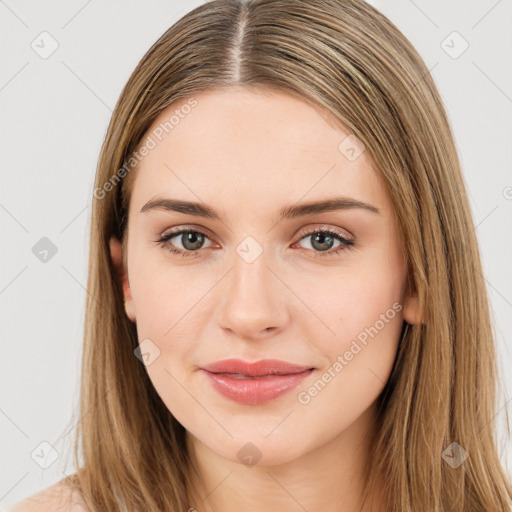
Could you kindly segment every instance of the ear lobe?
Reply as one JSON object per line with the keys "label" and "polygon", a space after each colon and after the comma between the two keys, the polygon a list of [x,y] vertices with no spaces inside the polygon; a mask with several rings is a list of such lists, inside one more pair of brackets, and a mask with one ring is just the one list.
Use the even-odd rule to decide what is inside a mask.
{"label": "ear lobe", "polygon": [[109,241],[110,253],[112,260],[117,272],[123,291],[125,308],[127,315],[131,321],[135,321],[135,315],[133,301],[127,273],[123,266],[123,261],[122,246],[118,239],[112,236]]}
{"label": "ear lobe", "polygon": [[414,325],[424,323],[421,314],[419,306],[419,300],[418,295],[415,289],[411,294],[406,297],[404,302],[403,315],[404,320],[409,324]]}

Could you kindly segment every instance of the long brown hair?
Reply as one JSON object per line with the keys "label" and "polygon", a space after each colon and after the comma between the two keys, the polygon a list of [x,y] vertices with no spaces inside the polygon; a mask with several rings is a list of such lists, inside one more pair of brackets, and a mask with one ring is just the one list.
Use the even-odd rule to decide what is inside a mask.
{"label": "long brown hair", "polygon": [[[109,251],[110,236],[125,240],[128,207],[136,164],[135,152],[158,114],[172,103],[204,91],[238,86],[278,88],[298,95],[330,113],[364,144],[390,191],[405,243],[408,278],[416,291],[424,324],[404,324],[394,368],[378,402],[378,425],[367,467],[367,498],[371,496],[379,475],[385,475],[387,511],[510,511],[512,488],[499,460],[494,435],[497,376],[493,328],[472,216],[449,123],[440,96],[425,64],[406,37],[384,16],[363,1],[333,0],[214,0],[192,10],[166,31],[141,60],[128,81],[115,108],[99,158],[93,203],[80,410],[74,450],[77,472],[66,480],[78,489],[91,512],[133,510],[149,512],[186,510],[193,505],[188,502],[187,485],[191,469],[185,442],[185,431],[160,399],[134,351],[138,345],[136,329],[124,312],[122,291]],[[460,465],[449,464],[448,457],[468,455]]]}

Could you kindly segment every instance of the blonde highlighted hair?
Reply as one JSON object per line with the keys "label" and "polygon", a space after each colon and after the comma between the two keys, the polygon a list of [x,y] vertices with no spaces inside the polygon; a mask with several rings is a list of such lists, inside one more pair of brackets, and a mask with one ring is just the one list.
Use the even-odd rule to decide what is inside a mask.
{"label": "blonde highlighted hair", "polygon": [[[395,365],[378,402],[378,425],[367,466],[367,499],[371,497],[379,475],[386,476],[386,510],[396,512],[429,511],[510,511],[512,502],[512,488],[498,458],[493,419],[496,412],[497,369],[491,316],[472,216],[449,123],[439,94],[425,64],[406,37],[383,15],[363,1],[333,0],[214,0],[192,10],[169,28],[147,52],[130,77],[115,107],[99,158],[94,189],[107,192],[94,195],[91,234],[80,409],[74,449],[77,472],[65,480],[80,492],[90,512],[132,510],[152,512],[189,510],[188,489],[191,466],[186,449],[184,429],[165,406],[133,351],[138,347],[136,328],[124,313],[122,289],[109,252],[109,237],[125,239],[130,192],[136,170],[119,174],[159,113],[173,102],[207,91],[235,86],[278,88],[298,95],[329,112],[364,144],[390,191],[404,240],[409,283],[416,291],[424,324],[412,325],[404,323]],[[442,452],[456,441],[470,456],[456,469],[443,459]]]}

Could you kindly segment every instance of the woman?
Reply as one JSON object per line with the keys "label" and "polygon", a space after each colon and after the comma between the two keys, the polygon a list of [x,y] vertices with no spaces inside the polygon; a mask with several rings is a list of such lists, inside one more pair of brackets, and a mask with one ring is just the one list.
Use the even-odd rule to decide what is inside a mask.
{"label": "woman", "polygon": [[191,11],[167,31],[144,56],[127,83],[114,112],[100,156],[94,191],[80,421],[77,430],[75,457],[78,472],[14,510],[162,511],[186,510],[459,511],[510,511],[512,493],[508,478],[500,464],[494,440],[496,368],[489,308],[471,213],[449,124],[438,92],[420,56],[395,26],[367,3],[337,0],[214,0]]}

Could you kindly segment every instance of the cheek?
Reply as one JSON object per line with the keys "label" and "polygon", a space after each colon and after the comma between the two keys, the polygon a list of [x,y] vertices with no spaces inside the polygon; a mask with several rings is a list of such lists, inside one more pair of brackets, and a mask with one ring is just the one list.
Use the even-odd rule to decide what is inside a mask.
{"label": "cheek", "polygon": [[358,265],[333,272],[326,283],[330,287],[322,289],[318,285],[309,287],[308,303],[329,328],[323,336],[313,335],[317,349],[324,355],[324,363],[318,373],[318,379],[298,398],[308,412],[324,410],[334,403],[340,407],[330,411],[334,423],[345,420],[349,423],[367,408],[378,397],[389,377],[395,358],[403,323],[402,286],[404,277],[399,257],[388,248],[373,254],[363,262],[359,261]]}
{"label": "cheek", "polygon": [[157,265],[151,265],[149,257],[143,265],[139,265],[133,279],[132,290],[135,306],[137,335],[143,352],[143,344],[156,355],[146,369],[153,386],[167,407],[179,421],[186,421],[191,407],[191,396],[188,392],[194,388],[191,379],[191,371],[193,367],[192,354],[201,337],[201,326],[200,322],[202,303],[201,299],[207,291],[186,278],[186,272],[183,268]]}
{"label": "cheek", "polygon": [[165,264],[150,257],[142,258],[138,261],[134,258],[133,270],[130,279],[135,310],[137,328],[139,333],[139,337],[154,335],[165,343],[167,339],[176,338],[176,332],[183,332],[183,329],[192,329],[195,323],[190,321],[195,315],[197,305],[200,301],[205,292],[194,277],[183,267]]}
{"label": "cheek", "polygon": [[323,352],[332,355],[348,347],[353,339],[359,339],[364,343],[365,339],[372,339],[378,335],[383,339],[395,339],[400,332],[402,321],[402,290],[403,276],[397,268],[377,264],[365,265],[358,268],[339,269],[320,279],[302,281],[297,294],[306,298],[307,305],[312,313],[306,315],[302,321],[307,322],[310,326],[317,325],[315,339],[319,342]]}
{"label": "cheek", "polygon": [[326,438],[349,427],[377,399],[389,377],[395,358],[403,322],[400,281],[391,273],[376,274],[359,278],[355,274],[341,282],[331,281],[334,286],[344,285],[335,300],[324,301],[323,318],[336,333],[327,337],[316,337],[317,348],[325,357],[323,366],[318,370],[316,379],[297,396],[304,415],[311,423],[310,428],[324,431]]}
{"label": "cheek", "polygon": [[195,376],[193,372],[200,360],[197,355],[205,348],[205,327],[212,315],[212,308],[215,302],[214,288],[219,278],[206,270],[200,272],[192,266],[172,266],[167,262],[158,261],[153,263],[150,257],[140,259],[145,263],[138,266],[133,258],[134,267],[132,293],[135,306],[137,335],[141,345],[146,339],[149,347],[153,347],[158,356],[147,368],[148,374],[155,387],[170,409],[190,402],[190,397],[185,390],[191,388],[189,380]]}

